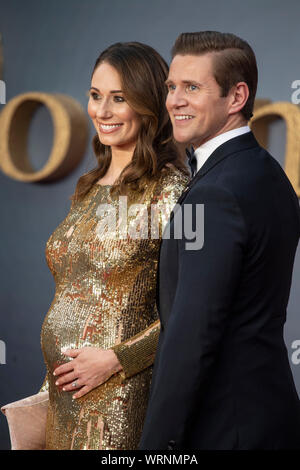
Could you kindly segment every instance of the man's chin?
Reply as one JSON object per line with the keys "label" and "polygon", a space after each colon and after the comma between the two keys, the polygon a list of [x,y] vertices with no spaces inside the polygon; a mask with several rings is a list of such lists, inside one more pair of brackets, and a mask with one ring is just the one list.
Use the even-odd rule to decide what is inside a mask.
{"label": "man's chin", "polygon": [[187,133],[175,131],[173,127],[173,136],[177,143],[188,146],[189,145],[193,145],[199,142],[200,139],[201,142],[201,137],[199,138],[199,136],[191,132],[185,132]]}
{"label": "man's chin", "polygon": [[177,135],[174,133],[173,135],[176,142],[183,145],[183,144],[187,145],[191,143],[191,137],[187,136]]}

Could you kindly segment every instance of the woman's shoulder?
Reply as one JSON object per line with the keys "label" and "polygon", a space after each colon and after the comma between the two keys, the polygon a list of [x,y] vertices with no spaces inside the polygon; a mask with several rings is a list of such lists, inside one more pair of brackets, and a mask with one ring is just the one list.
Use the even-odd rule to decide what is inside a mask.
{"label": "woman's shoulder", "polygon": [[153,189],[152,196],[152,202],[162,202],[175,203],[187,185],[190,179],[190,177],[185,174],[179,169],[173,165],[169,165],[163,168],[157,177],[156,182]]}
{"label": "woman's shoulder", "polygon": [[184,188],[190,180],[190,176],[186,175],[183,171],[173,165],[169,163],[161,170],[158,180],[157,184],[163,186],[161,187],[170,186],[180,187]]}

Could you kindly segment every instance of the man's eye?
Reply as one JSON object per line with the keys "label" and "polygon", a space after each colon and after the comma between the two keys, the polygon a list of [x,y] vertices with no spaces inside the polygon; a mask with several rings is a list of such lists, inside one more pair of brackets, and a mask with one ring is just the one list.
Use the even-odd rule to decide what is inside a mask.
{"label": "man's eye", "polygon": [[194,91],[199,89],[199,87],[195,85],[191,85],[193,84],[187,86],[187,88],[188,91]]}
{"label": "man's eye", "polygon": [[175,85],[171,84],[170,84],[167,86],[168,90],[168,91],[172,91],[175,90]]}

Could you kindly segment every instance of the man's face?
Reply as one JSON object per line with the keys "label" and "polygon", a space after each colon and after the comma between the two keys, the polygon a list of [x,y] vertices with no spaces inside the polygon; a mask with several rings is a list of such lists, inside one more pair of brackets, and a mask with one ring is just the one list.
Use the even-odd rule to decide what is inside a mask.
{"label": "man's face", "polygon": [[167,82],[168,92],[166,104],[172,123],[174,137],[177,142],[191,144],[196,148],[203,143],[221,133],[226,131],[226,124],[228,120],[230,104],[232,99],[230,94],[226,97],[221,97],[221,89],[213,76],[212,54],[208,53],[200,56],[192,55],[176,55],[171,63]]}

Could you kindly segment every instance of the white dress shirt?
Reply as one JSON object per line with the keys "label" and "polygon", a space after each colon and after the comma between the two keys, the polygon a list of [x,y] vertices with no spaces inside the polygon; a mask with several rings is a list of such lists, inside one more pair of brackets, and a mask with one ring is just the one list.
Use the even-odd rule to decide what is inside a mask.
{"label": "white dress shirt", "polygon": [[195,149],[195,154],[197,161],[197,173],[199,170],[208,158],[214,151],[218,147],[225,142],[233,138],[251,131],[248,125],[242,127],[236,128],[229,131],[223,133],[209,140]]}

